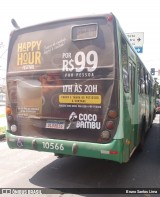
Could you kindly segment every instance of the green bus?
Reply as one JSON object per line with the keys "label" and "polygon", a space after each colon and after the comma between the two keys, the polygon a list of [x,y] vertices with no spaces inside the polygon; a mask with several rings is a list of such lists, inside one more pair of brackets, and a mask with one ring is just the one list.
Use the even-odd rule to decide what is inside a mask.
{"label": "green bus", "polygon": [[111,13],[104,15],[98,15],[61,20],[36,25],[15,30],[11,35],[8,52],[7,75],[7,94],[6,111],[8,124],[6,134],[7,141],[10,148],[28,149],[40,151],[51,152],[60,157],[73,155],[78,156],[110,160],[122,163],[127,162],[136,148],[142,147],[146,131],[150,128],[155,115],[154,81],[127,38],[115,16]]}

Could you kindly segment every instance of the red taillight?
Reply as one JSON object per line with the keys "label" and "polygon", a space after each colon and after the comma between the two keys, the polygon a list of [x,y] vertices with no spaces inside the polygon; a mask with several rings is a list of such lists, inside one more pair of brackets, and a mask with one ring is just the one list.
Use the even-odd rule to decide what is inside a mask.
{"label": "red taillight", "polygon": [[110,130],[114,129],[114,125],[113,121],[107,121],[106,126],[107,129]]}

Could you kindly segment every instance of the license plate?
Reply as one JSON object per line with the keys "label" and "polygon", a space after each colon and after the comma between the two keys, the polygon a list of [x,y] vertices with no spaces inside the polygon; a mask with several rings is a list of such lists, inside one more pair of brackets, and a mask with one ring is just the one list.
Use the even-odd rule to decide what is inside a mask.
{"label": "license plate", "polygon": [[59,129],[63,130],[65,127],[65,122],[63,121],[55,121],[51,120],[53,121],[49,121],[46,123],[46,127],[44,128],[55,129]]}

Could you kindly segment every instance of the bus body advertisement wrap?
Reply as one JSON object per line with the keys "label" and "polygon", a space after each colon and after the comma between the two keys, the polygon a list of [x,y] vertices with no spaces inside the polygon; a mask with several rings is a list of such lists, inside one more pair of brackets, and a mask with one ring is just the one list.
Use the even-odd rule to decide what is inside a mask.
{"label": "bus body advertisement wrap", "polygon": [[[119,43],[123,36],[124,36],[114,16],[110,15],[63,20],[20,29],[13,33],[10,40],[8,56],[7,81],[7,90],[8,94],[7,105],[7,118],[8,122],[7,139],[8,143],[11,148],[24,148],[37,150],[54,152],[58,155],[76,155],[90,157],[109,159],[120,162],[124,162],[128,161],[131,152],[140,142],[141,137],[140,124],[151,124],[153,117],[153,110],[151,105],[149,114],[142,114],[139,108],[139,101],[144,95],[146,102],[153,99],[153,95],[150,95],[153,90],[152,81],[148,72],[148,87],[148,94],[143,95],[143,89],[139,83],[137,73],[140,68],[135,65],[129,67],[128,57],[124,55],[125,45]],[[134,58],[138,61],[135,52],[131,49],[134,65]],[[129,138],[132,130],[140,134],[133,134],[133,137]],[[141,122],[139,123],[136,117],[140,117]],[[128,100],[129,96],[133,97],[131,101]],[[142,96],[139,90],[139,86],[142,90]],[[129,80],[131,80],[132,88],[129,84]],[[131,106],[138,108],[135,111]],[[132,79],[128,76],[132,74]],[[143,66],[144,73],[146,68]],[[126,46],[128,42],[126,39]]]}

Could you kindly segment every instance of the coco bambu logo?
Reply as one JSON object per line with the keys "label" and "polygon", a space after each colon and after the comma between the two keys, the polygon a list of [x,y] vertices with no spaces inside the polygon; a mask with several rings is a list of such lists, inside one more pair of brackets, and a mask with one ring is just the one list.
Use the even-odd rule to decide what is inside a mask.
{"label": "coco bambu logo", "polygon": [[31,41],[18,43],[17,48],[17,66],[22,66],[22,67],[24,70],[29,69],[34,69],[36,65],[41,65],[41,52],[40,50],[42,41],[40,40],[36,40],[38,41]]}

